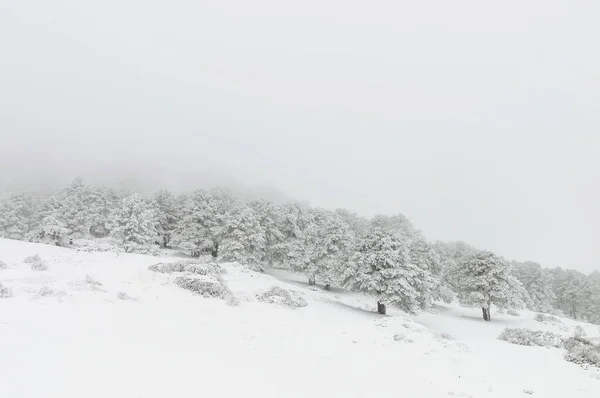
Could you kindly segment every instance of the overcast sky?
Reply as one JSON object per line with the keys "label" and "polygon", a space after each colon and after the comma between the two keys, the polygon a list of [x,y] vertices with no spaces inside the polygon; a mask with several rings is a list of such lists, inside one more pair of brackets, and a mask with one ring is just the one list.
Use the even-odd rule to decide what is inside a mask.
{"label": "overcast sky", "polygon": [[296,3],[277,0],[204,1],[108,0],[93,2],[77,0],[4,0],[0,2],[0,172],[4,183],[16,180],[46,182],[78,175],[111,178],[120,174],[176,188],[194,187],[207,181],[271,186],[293,197],[327,208],[345,207],[365,215],[402,212],[431,239],[462,240],[513,259],[538,261],[547,266],[562,266],[588,271],[600,268],[600,3],[591,1],[399,1],[304,0]]}

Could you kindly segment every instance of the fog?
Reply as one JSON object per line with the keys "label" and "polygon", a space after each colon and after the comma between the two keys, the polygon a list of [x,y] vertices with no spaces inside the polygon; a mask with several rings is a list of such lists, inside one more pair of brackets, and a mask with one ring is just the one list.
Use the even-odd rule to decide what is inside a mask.
{"label": "fog", "polygon": [[290,3],[278,1],[147,1],[5,0],[0,5],[0,183],[6,187],[62,185],[79,174],[91,181],[183,190],[219,184],[308,201],[313,205],[331,208],[344,207],[362,214],[403,213],[430,239],[462,240],[512,259],[537,261],[548,267],[563,266],[588,272],[600,268],[600,247],[597,233],[600,217],[600,3],[571,1],[427,1],[423,2],[391,1],[368,2],[325,0]]}

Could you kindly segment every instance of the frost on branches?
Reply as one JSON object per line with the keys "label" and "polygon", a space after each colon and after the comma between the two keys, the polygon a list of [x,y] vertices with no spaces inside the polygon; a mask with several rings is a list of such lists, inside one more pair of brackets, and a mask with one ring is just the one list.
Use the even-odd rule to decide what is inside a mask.
{"label": "frost on branches", "polygon": [[451,279],[453,285],[457,292],[460,303],[464,305],[482,307],[484,321],[491,321],[491,303],[500,308],[522,308],[527,295],[522,285],[513,274],[511,264],[488,251],[482,251],[457,264],[452,271]]}
{"label": "frost on branches", "polygon": [[255,211],[251,208],[243,204],[238,204],[233,207],[224,221],[225,225],[224,237],[219,246],[221,259],[228,261],[235,261],[249,266],[256,269],[261,269],[260,265],[265,255],[266,244],[265,237],[265,232],[260,224],[259,219]]}
{"label": "frost on branches", "polygon": [[528,293],[531,300],[527,305],[531,310],[539,312],[549,312],[552,308],[552,304],[555,298],[552,288],[552,275],[547,271],[542,268],[539,264],[533,262],[515,263],[513,265],[516,276]]}
{"label": "frost on branches", "polygon": [[434,282],[431,273],[419,265],[412,262],[410,258],[410,241],[402,235],[383,230],[374,230],[362,238],[358,244],[350,266],[344,270],[343,279],[343,284],[352,290],[359,291],[375,296],[378,302],[378,313],[385,314],[387,304],[391,304],[411,314],[415,314],[426,308],[431,299],[429,295]]}
{"label": "frost on branches", "polygon": [[347,262],[354,235],[346,223],[334,213],[321,210],[317,210],[314,215],[313,222],[295,242],[294,249],[295,259],[292,264],[292,268],[307,275],[309,279],[309,284],[314,285],[317,277],[323,282],[326,289],[330,289],[340,273],[342,265]]}
{"label": "frost on branches", "polygon": [[19,192],[0,198],[0,237],[12,239],[23,240],[29,232],[33,229],[35,209],[35,205],[31,196],[23,192]]}
{"label": "frost on branches", "polygon": [[138,194],[133,194],[123,200],[121,208],[117,210],[111,223],[111,233],[113,237],[119,241],[127,253],[156,254],[158,250],[156,243],[158,236],[155,224],[155,216],[153,207],[149,204]]}

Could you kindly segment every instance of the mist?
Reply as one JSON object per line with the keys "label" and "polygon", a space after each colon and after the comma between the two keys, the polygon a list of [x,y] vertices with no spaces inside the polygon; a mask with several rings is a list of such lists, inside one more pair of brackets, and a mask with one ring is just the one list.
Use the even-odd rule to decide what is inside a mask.
{"label": "mist", "polygon": [[511,259],[537,261],[547,267],[562,266],[587,272],[600,269],[597,227],[600,223],[600,45],[599,4],[561,1],[504,2],[492,4],[472,1],[378,2],[311,0],[292,5],[274,1],[106,1],[95,3],[73,1],[10,0],[0,3],[0,185],[6,189],[62,186],[78,175],[92,183],[121,184],[144,190],[166,188],[182,191],[221,184],[260,196],[306,200],[315,206],[349,209],[363,215],[403,213],[431,240],[461,240]]}

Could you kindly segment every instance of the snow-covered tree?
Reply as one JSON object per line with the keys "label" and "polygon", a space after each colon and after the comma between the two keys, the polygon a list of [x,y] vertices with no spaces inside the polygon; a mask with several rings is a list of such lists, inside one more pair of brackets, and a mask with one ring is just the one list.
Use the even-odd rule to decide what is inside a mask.
{"label": "snow-covered tree", "polygon": [[26,238],[29,242],[52,244],[58,246],[62,246],[70,232],[61,221],[57,219],[55,215],[46,216],[35,229],[27,234]]}
{"label": "snow-covered tree", "polygon": [[523,263],[513,262],[513,266],[516,278],[520,281],[527,292],[530,299],[531,299],[528,306],[531,310],[541,312],[547,312],[551,310],[552,304],[555,299],[552,289],[552,275],[548,271],[543,269],[539,264],[532,262],[525,262]]}
{"label": "snow-covered tree", "polygon": [[414,227],[408,218],[401,214],[390,216],[380,214],[372,217],[370,224],[370,228],[374,230],[381,230],[391,232],[397,235],[400,235],[407,239],[417,239],[422,238],[420,231],[414,228]]}
{"label": "snow-covered tree", "polygon": [[157,228],[161,237],[160,242],[163,247],[167,247],[171,239],[171,235],[176,228],[179,217],[177,206],[177,198],[169,190],[160,190],[154,197],[157,209]]}
{"label": "snow-covered tree", "polygon": [[251,208],[241,203],[234,206],[229,212],[226,221],[226,230],[219,247],[220,251],[220,258],[227,261],[234,261],[245,264],[260,270],[262,261],[265,256],[266,247],[265,232],[261,225],[257,213]]}
{"label": "snow-covered tree", "polygon": [[580,319],[582,314],[580,312],[583,308],[585,299],[583,294],[586,276],[580,272],[572,270],[563,270],[560,268],[555,268],[550,271],[553,277],[552,287],[555,297],[555,307],[576,319]]}
{"label": "snow-covered tree", "polygon": [[29,232],[33,230],[35,226],[36,216],[36,204],[31,194],[23,192],[12,193],[0,199],[0,237],[12,239],[23,240]]}
{"label": "snow-covered tree", "polygon": [[428,271],[432,279],[418,288],[422,293],[421,297],[428,302],[422,306],[427,307],[431,305],[431,301],[436,300],[441,300],[445,302],[451,302],[453,297],[446,284],[442,259],[440,255],[431,244],[421,238],[410,240],[409,247],[409,256],[411,264],[415,265],[422,269]]}
{"label": "snow-covered tree", "polygon": [[158,249],[156,242],[158,238],[158,233],[156,229],[155,220],[154,208],[150,205],[138,194],[133,194],[123,200],[121,208],[115,213],[110,226],[111,234],[124,248],[127,253],[157,254]]}
{"label": "snow-covered tree", "polygon": [[345,209],[339,208],[335,210],[335,214],[339,217],[345,222],[356,237],[360,237],[367,233],[369,228],[370,224],[369,220]]}
{"label": "snow-covered tree", "polygon": [[279,208],[278,227],[283,236],[283,241],[277,244],[273,247],[274,257],[285,266],[290,267],[297,261],[299,255],[298,250],[298,244],[297,240],[300,239],[306,230],[313,222],[313,213],[309,207],[299,203],[288,203],[283,205]]}
{"label": "snow-covered tree", "polygon": [[279,218],[280,216],[279,207],[269,201],[263,200],[256,200],[258,201],[253,201],[248,204],[256,213],[260,226],[264,232],[265,246],[265,250],[263,260],[267,262],[271,267],[276,259],[276,247],[284,242],[284,235],[279,228]]}
{"label": "snow-covered tree", "polygon": [[312,222],[294,243],[295,245],[294,252],[297,256],[291,266],[296,270],[302,272],[308,276],[310,285],[314,285],[317,277],[324,282],[326,289],[330,289],[332,284],[338,279],[342,271],[343,264],[348,261],[349,253],[354,241],[354,235],[346,223],[334,213],[315,209]]}
{"label": "snow-covered tree", "polygon": [[203,251],[210,251],[214,257],[218,257],[219,253],[219,247],[226,235],[228,228],[228,220],[236,202],[228,192],[223,190],[216,190],[209,192],[202,190],[197,190],[185,200],[181,214],[181,220],[178,224],[172,235],[172,243],[182,248],[191,250],[193,255],[198,255]]}
{"label": "snow-covered tree", "polygon": [[482,307],[484,321],[491,321],[491,305],[493,304],[500,308],[521,308],[527,295],[522,285],[514,275],[510,263],[488,251],[482,251],[457,264],[451,273],[451,282],[457,293],[459,301],[462,305]]}
{"label": "snow-covered tree", "polygon": [[363,237],[357,244],[350,266],[344,269],[342,277],[343,285],[355,291],[360,291],[375,296],[377,300],[379,313],[385,314],[387,305],[393,305],[411,314],[415,314],[422,310],[427,308],[430,298],[426,297],[434,282],[430,272],[418,265],[411,262],[410,255],[410,242],[405,236],[384,230],[374,230]]}

